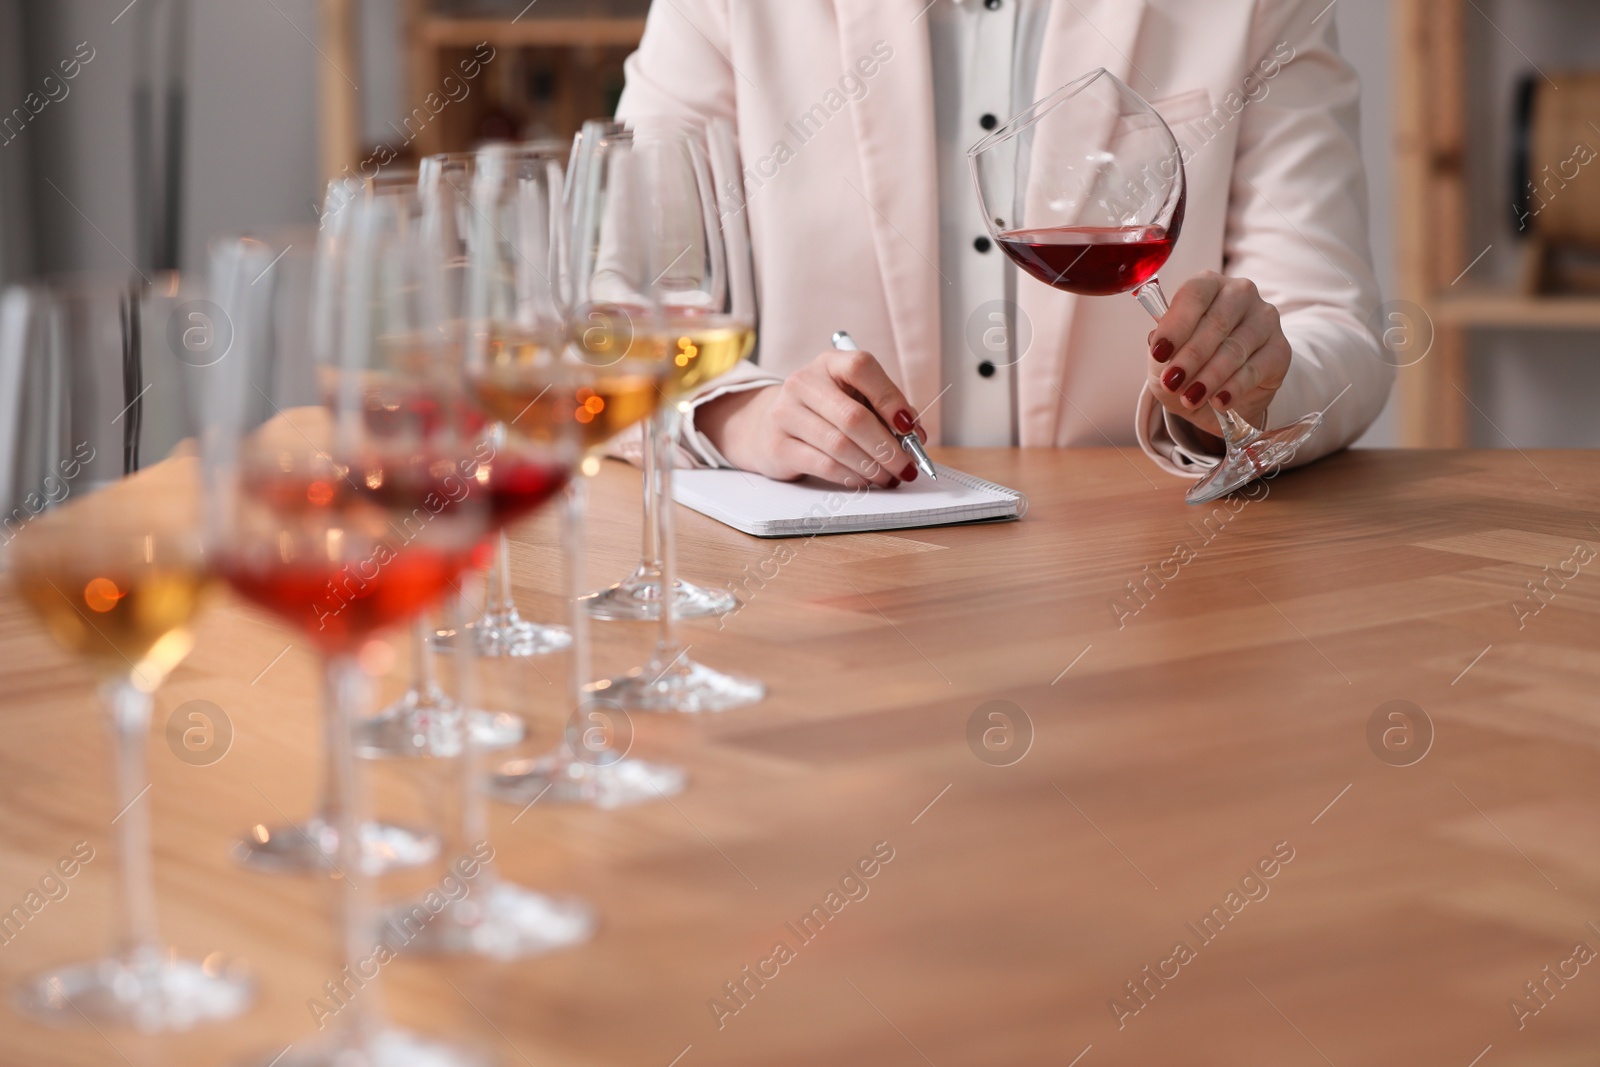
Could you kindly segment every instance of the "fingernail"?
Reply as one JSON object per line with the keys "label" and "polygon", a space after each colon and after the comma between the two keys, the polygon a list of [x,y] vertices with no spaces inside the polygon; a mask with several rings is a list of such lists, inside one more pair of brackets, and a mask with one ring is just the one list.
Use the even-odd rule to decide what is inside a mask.
{"label": "fingernail", "polygon": [[1174,367],[1167,371],[1161,380],[1163,385],[1171,392],[1176,392],[1183,383],[1186,377],[1186,373],[1182,368]]}
{"label": "fingernail", "polygon": [[1216,394],[1216,400],[1225,408],[1231,407],[1232,401],[1231,394],[1225,390]]}
{"label": "fingernail", "polygon": [[1152,357],[1156,362],[1166,364],[1172,357],[1176,349],[1170,340],[1163,338],[1155,342],[1151,352]]}
{"label": "fingernail", "polygon": [[1199,405],[1205,397],[1207,392],[1206,386],[1202,383],[1196,382],[1185,392],[1184,397],[1185,401],[1192,405]]}
{"label": "fingernail", "polygon": [[905,482],[910,482],[915,481],[918,475],[918,470],[914,463],[908,465],[899,477]]}
{"label": "fingernail", "polygon": [[908,411],[902,410],[893,416],[893,424],[897,431],[902,434],[908,434],[912,432],[915,425],[915,421],[913,417]]}
{"label": "fingernail", "polygon": [[896,478],[890,478],[887,488],[892,490],[897,488],[902,484],[900,479]]}

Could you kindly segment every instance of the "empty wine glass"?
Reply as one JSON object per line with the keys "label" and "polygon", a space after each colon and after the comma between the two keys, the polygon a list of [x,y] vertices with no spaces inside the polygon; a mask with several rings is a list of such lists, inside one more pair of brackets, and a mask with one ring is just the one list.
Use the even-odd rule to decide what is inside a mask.
{"label": "empty wine glass", "polygon": [[[1038,101],[975,144],[968,153],[977,193],[991,236],[1017,266],[1045,284],[1079,295],[1096,296],[1131,292],[1156,320],[1169,310],[1157,276],[1179,238],[1186,208],[1186,180],[1181,149],[1163,119],[1144,99],[1107,70],[1097,69]],[[1280,467],[1322,425],[1322,415],[1313,414],[1272,430],[1257,429],[1226,406],[1213,405],[1227,450],[1223,459],[1185,494],[1192,505],[1217,499]]]}
{"label": "empty wine glass", "polygon": [[92,961],[60,967],[25,981],[15,997],[21,1011],[57,1025],[126,1026],[149,1032],[178,1031],[241,1013],[253,998],[252,983],[233,967],[181,957],[159,938],[151,838],[151,790],[146,759],[153,693],[193,647],[192,623],[214,581],[201,550],[198,464],[191,458],[172,458],[122,481],[119,477],[162,457],[153,448],[140,455],[142,417],[153,411],[182,416],[172,357],[157,345],[146,346],[147,285],[136,278],[132,284],[87,281],[13,288],[0,302],[0,482],[6,546],[0,567],[58,644],[94,670],[111,738],[115,808],[107,811],[116,839],[119,883],[114,953]]}

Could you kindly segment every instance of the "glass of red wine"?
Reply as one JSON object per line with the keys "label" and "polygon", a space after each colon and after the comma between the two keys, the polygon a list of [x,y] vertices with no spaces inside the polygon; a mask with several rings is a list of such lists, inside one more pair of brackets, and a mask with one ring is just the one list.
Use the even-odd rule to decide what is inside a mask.
{"label": "glass of red wine", "polygon": [[[1161,319],[1169,309],[1156,274],[1169,258],[1185,220],[1186,180],[1181,149],[1164,120],[1143,98],[1110,72],[1099,68],[1037,102],[989,134],[968,152],[976,188],[991,236],[1017,266],[1036,279],[1060,290],[1088,297],[1131,292],[1154,318]],[[1255,427],[1229,408],[1212,403],[1227,450],[1220,462],[1185,495],[1191,505],[1216,500],[1279,468],[1323,422],[1317,414],[1268,430]]]}
{"label": "glass of red wine", "polygon": [[[439,412],[424,417],[402,400],[447,360],[448,344],[429,306],[435,284],[423,246],[416,190],[367,187],[342,209],[337,242],[323,262],[318,323],[332,341],[317,393],[325,402],[286,407],[271,400],[272,368],[258,363],[272,346],[247,343],[213,366],[205,400],[209,423],[201,444],[207,483],[207,537],[218,572],[244,600],[264,610],[321,654],[331,783],[328,812],[336,853],[326,861],[339,877],[339,938],[343,966],[369,977],[360,994],[330,1010],[318,1040],[297,1041],[276,1060],[280,1067],[428,1063],[451,1067],[485,1062],[472,1050],[402,1031],[382,1015],[374,960],[383,958],[390,935],[380,926],[360,832],[366,801],[362,762],[355,758],[355,726],[370,704],[376,677],[393,659],[383,637],[453,596],[462,572],[477,563],[495,518],[483,466],[499,457],[476,451],[474,427],[448,393],[435,392]],[[248,279],[218,291],[219,306],[253,332]],[[455,873],[467,848],[461,838],[482,831],[464,818],[443,827],[445,859]],[[473,773],[470,736],[459,711],[454,719],[463,782]],[[491,891],[493,876],[483,855],[473,856],[474,901]],[[378,418],[394,398],[396,419]]]}

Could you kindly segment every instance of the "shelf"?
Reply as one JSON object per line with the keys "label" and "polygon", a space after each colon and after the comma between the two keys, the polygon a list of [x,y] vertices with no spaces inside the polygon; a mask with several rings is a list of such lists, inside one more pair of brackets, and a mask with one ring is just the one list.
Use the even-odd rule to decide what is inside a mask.
{"label": "shelf", "polygon": [[460,18],[428,17],[419,21],[415,29],[414,41],[436,47],[470,47],[486,41],[493,45],[510,47],[637,46],[642,36],[646,20],[642,18],[528,18],[516,21],[488,18]]}
{"label": "shelf", "polygon": [[1532,296],[1511,292],[1491,290],[1467,290],[1438,294],[1430,310],[1438,325],[1466,327],[1553,329],[1600,329],[1600,296]]}

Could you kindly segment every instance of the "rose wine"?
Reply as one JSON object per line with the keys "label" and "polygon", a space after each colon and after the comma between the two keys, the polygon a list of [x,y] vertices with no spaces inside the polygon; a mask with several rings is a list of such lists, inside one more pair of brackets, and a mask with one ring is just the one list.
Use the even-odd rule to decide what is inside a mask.
{"label": "rose wine", "polygon": [[219,570],[237,593],[295,627],[326,653],[353,652],[373,633],[410,619],[441,598],[471,560],[471,548],[456,553],[414,544],[395,549],[380,542],[363,556],[351,559],[314,557],[284,559],[274,545],[259,553],[238,553],[223,560]]}
{"label": "rose wine", "polygon": [[1000,246],[1017,265],[1042,282],[1062,290],[1086,296],[1105,296],[1129,291],[1152,279],[1170,256],[1177,235],[1162,226],[1144,227],[1065,227],[1007,231],[999,235]]}
{"label": "rose wine", "polygon": [[133,665],[135,682],[141,689],[153,689],[188,652],[193,642],[188,628],[213,580],[200,565],[150,565],[99,568],[22,566],[12,575],[23,600],[39,615],[57,644],[108,671],[125,672]]}
{"label": "rose wine", "polygon": [[410,516],[420,508],[436,513],[480,507],[487,510],[486,523],[497,528],[539,507],[563,488],[569,479],[569,468],[553,460],[538,459],[503,450],[497,455],[486,441],[476,457],[459,459],[409,455],[367,463],[359,483],[364,495],[387,508]]}
{"label": "rose wine", "polygon": [[593,374],[547,373],[533,370],[491,374],[476,381],[476,390],[483,406],[513,432],[534,441],[552,442],[575,426],[583,451],[595,450],[616,435],[649,417],[663,400],[658,370],[648,366],[632,370],[619,366],[597,369]]}

